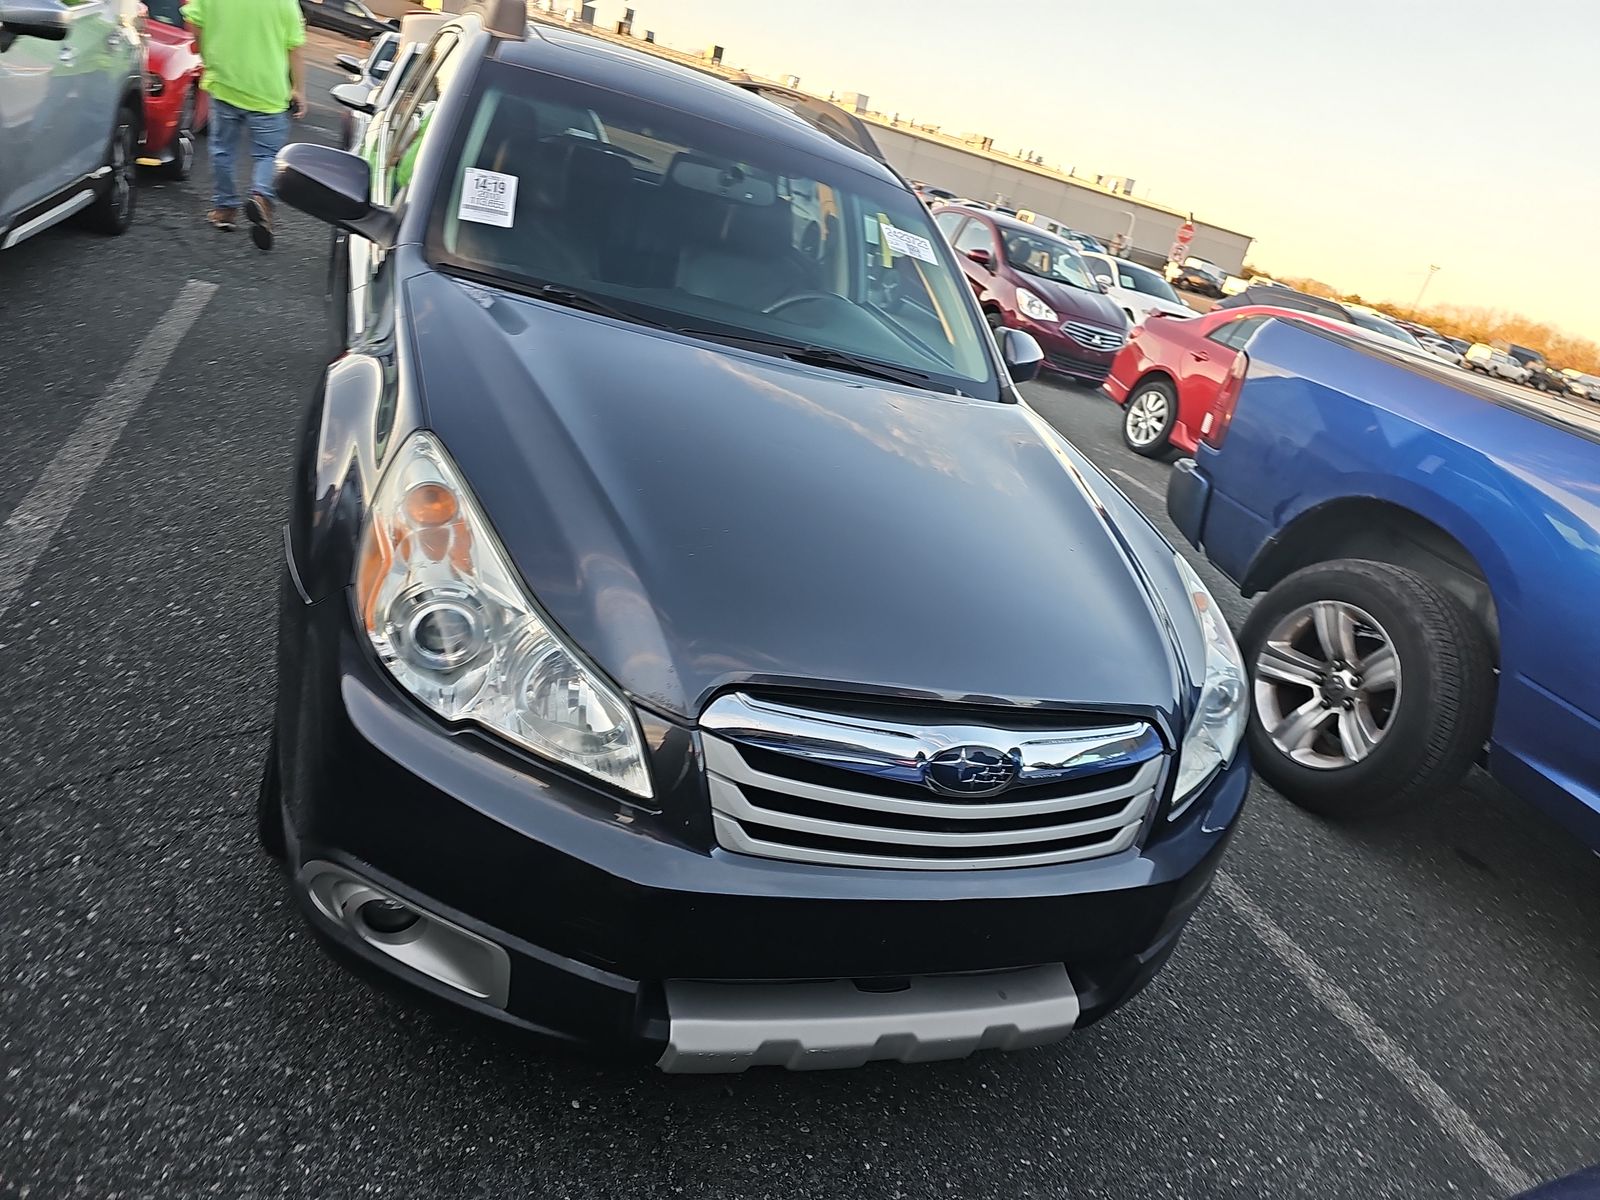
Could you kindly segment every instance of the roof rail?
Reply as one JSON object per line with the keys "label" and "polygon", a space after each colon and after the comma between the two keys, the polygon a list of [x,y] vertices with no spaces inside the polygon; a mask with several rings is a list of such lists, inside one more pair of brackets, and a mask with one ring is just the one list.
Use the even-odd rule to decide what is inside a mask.
{"label": "roof rail", "polygon": [[888,162],[872,137],[866,125],[853,114],[835,104],[789,88],[752,79],[731,80],[733,85],[757,95],[788,110],[821,132],[887,166]]}
{"label": "roof rail", "polygon": [[527,37],[528,20],[525,0],[480,0],[466,10],[480,13],[484,30],[492,35],[514,40],[523,40]]}

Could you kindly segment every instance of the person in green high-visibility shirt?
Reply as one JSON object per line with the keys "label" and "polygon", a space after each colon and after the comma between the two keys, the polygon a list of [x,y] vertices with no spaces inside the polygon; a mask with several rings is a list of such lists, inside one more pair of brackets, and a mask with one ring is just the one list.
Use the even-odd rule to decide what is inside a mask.
{"label": "person in green high-visibility shirt", "polygon": [[180,11],[195,35],[204,66],[201,87],[211,95],[210,152],[213,174],[213,205],[207,220],[219,231],[233,230],[242,203],[234,179],[235,153],[242,138],[248,133],[252,168],[249,194],[243,204],[255,244],[265,251],[273,246],[273,159],[287,140],[290,114],[300,117],[305,111],[302,53],[306,30],[297,0],[188,0]]}

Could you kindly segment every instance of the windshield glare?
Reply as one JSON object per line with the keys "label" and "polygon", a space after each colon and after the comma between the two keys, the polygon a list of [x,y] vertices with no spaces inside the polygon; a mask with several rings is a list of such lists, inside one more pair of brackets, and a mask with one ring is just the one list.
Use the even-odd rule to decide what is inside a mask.
{"label": "windshield glare", "polygon": [[1003,230],[1003,238],[1007,263],[1016,270],[1090,290],[1099,290],[1091,281],[1089,268],[1077,251],[1066,241],[1050,234]]}
{"label": "windshield glare", "polygon": [[432,220],[431,252],[436,260],[531,286],[552,285],[601,297],[611,306],[675,328],[830,349],[920,372],[937,384],[993,399],[999,394],[982,333],[963,294],[964,277],[915,194],[861,171],[682,112],[521,68],[488,64],[455,141]]}
{"label": "windshield glare", "polygon": [[1117,262],[1116,267],[1116,282],[1122,288],[1150,295],[1176,303],[1181,303],[1180,298],[1162,276],[1153,271],[1125,262]]}
{"label": "windshield glare", "polygon": [[1384,319],[1363,313],[1352,313],[1353,321],[1361,327],[1389,338],[1420,348],[1420,342],[1404,329]]}

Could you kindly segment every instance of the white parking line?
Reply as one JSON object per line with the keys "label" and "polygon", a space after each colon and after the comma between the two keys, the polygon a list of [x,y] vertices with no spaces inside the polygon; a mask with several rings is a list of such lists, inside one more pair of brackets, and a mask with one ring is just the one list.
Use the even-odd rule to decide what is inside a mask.
{"label": "white parking line", "polygon": [[1153,487],[1143,482],[1131,475],[1116,468],[1108,468],[1109,472],[1127,483],[1149,495],[1159,502],[1164,502],[1164,497]]}
{"label": "white parking line", "polygon": [[1233,912],[1250,928],[1275,957],[1297,977],[1327,1011],[1343,1023],[1374,1058],[1412,1095],[1447,1135],[1456,1141],[1499,1187],[1512,1194],[1530,1189],[1536,1182],[1514,1164],[1502,1146],[1472,1120],[1436,1081],[1255,902],[1244,888],[1226,872],[1218,872],[1214,888]]}
{"label": "white parking line", "polygon": [[192,280],[187,283],[111,385],[90,410],[0,528],[0,618],[4,615],[24,586],[38,560],[88,486],[126,426],[156,382],[181,341],[218,287],[214,284]]}

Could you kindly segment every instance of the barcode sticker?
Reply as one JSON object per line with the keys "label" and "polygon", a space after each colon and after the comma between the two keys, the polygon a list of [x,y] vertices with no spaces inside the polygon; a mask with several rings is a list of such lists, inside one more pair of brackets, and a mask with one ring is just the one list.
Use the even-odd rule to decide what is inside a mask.
{"label": "barcode sticker", "polygon": [[459,219],[508,228],[512,226],[518,182],[517,176],[476,168],[466,168],[458,215]]}
{"label": "barcode sticker", "polygon": [[883,227],[888,246],[896,253],[935,264],[939,261],[929,240],[913,233],[899,229],[891,224],[885,223]]}

